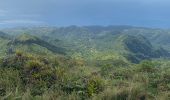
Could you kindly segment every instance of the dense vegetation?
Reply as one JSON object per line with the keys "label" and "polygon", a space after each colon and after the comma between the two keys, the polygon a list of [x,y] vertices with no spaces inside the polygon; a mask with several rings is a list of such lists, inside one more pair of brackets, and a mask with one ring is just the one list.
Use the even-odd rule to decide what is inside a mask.
{"label": "dense vegetation", "polygon": [[110,26],[106,27],[96,26],[89,26],[83,27],[72,26],[63,28],[49,27],[26,28],[10,29],[5,29],[0,32],[0,74],[0,99],[5,100],[79,100],[170,100],[170,63],[169,59],[170,55],[170,44],[169,39],[170,35],[168,30],[141,28],[126,26]]}

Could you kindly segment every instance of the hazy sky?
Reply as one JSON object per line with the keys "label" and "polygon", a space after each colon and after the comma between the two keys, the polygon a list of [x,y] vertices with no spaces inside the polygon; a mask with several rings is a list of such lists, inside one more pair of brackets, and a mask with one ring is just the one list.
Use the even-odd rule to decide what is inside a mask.
{"label": "hazy sky", "polygon": [[170,28],[170,0],[0,0],[0,27],[14,26],[37,25],[54,25],[58,26],[79,25],[127,25],[140,26],[159,27],[163,27]]}

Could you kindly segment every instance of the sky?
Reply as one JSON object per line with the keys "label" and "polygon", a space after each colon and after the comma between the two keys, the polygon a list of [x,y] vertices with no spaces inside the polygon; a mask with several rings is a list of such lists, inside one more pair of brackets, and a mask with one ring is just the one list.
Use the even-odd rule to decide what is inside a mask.
{"label": "sky", "polygon": [[93,25],[101,25],[105,26],[110,25],[129,25],[136,26],[151,27],[166,28],[170,28],[170,0],[0,0],[0,27],[5,27],[28,26],[63,26],[76,25],[80,26]]}

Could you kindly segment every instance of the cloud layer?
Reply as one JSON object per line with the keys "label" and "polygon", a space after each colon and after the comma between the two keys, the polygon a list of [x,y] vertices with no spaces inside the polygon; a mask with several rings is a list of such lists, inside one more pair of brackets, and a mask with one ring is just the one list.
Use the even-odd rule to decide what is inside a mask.
{"label": "cloud layer", "polygon": [[10,24],[17,26],[19,23],[19,25],[26,24],[38,25],[42,24],[63,26],[68,25],[114,25],[118,24],[118,25],[122,24],[131,25],[143,26],[158,27],[170,27],[170,23],[166,23],[170,21],[170,11],[169,13],[170,5],[170,1],[168,0],[14,0],[2,0],[0,4],[0,25],[4,24],[12,25]]}

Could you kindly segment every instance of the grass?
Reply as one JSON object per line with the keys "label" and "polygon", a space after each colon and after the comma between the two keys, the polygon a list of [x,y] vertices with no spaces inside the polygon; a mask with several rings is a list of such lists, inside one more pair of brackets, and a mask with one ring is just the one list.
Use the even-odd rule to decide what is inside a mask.
{"label": "grass", "polygon": [[168,67],[168,60],[167,65],[165,68],[166,63],[151,61],[144,61],[139,64],[124,64],[115,62],[115,64],[109,64],[98,66],[92,66],[86,65],[85,61],[80,61],[75,59],[71,59],[56,57],[49,57],[37,56],[33,54],[26,53],[18,52],[4,60],[3,57],[1,61],[0,76],[0,98],[8,100],[55,100],[59,99],[60,100],[157,100],[155,99],[164,100],[168,100],[170,95],[170,70]]}

